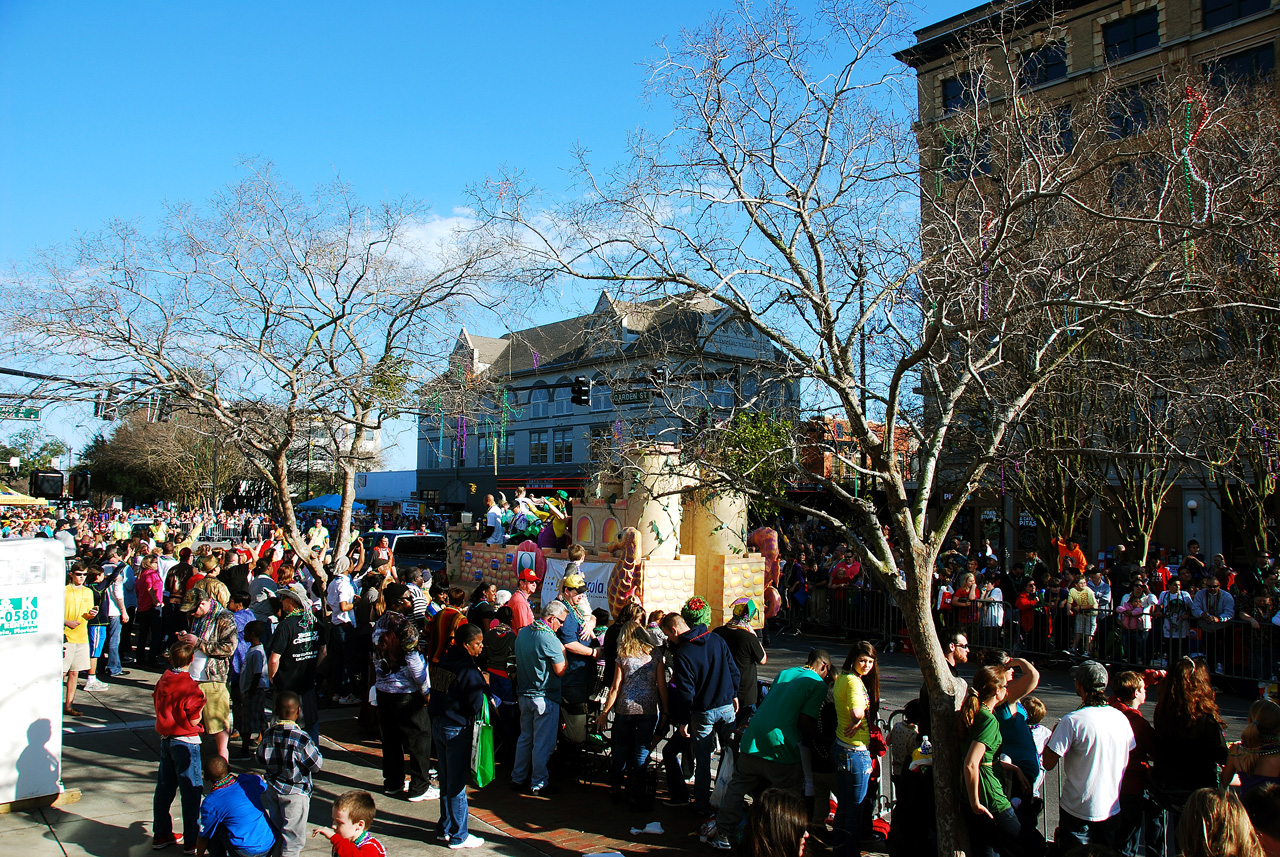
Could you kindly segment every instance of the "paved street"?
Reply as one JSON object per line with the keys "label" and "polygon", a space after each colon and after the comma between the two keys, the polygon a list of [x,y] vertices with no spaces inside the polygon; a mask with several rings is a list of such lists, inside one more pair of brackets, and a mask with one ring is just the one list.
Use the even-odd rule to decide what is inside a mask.
{"label": "paved street", "polygon": [[[77,705],[87,714],[64,732],[64,784],[82,791],[81,801],[60,808],[0,815],[4,853],[27,857],[140,855],[150,853],[151,805],[158,740],[152,728],[150,692],[155,675],[136,671],[104,693],[77,695]],[[693,821],[681,811],[663,807],[641,816],[610,804],[605,786],[594,786],[583,793],[573,786],[551,799],[520,798],[506,789],[506,772],[500,768],[496,783],[471,795],[474,831],[488,841],[478,853],[558,857],[612,851],[627,853],[688,853],[699,848]],[[350,708],[324,711],[323,734],[324,770],[317,778],[312,823],[326,822],[332,798],[346,789],[377,787],[379,758],[377,737],[361,733]],[[377,796],[379,812],[373,829],[392,855],[442,853],[443,849],[423,841],[423,831],[439,816],[436,802],[413,804]],[[899,708],[919,689],[919,674],[911,657],[893,653],[882,658],[882,717]],[[801,663],[811,645],[825,645],[839,663],[846,647],[841,641],[781,636],[769,650],[770,661],[761,671],[769,679],[782,669]],[[1037,694],[1046,702],[1050,724],[1076,704],[1066,672],[1048,672]],[[1232,740],[1240,733],[1249,701],[1225,695],[1220,700]],[[665,831],[662,835],[631,835],[630,828],[659,820]],[[1047,790],[1049,825],[1056,819],[1056,785],[1052,780]],[[328,845],[319,839],[308,841],[307,855],[328,854]],[[236,770],[250,769],[237,760]],[[1150,718],[1154,702],[1143,712]]]}

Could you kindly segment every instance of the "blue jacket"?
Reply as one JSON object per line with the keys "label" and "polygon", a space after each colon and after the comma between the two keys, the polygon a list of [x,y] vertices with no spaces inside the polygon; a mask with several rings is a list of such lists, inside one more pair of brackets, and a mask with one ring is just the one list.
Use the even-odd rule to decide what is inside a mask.
{"label": "blue jacket", "polygon": [[447,688],[433,688],[429,698],[428,711],[433,722],[465,727],[470,725],[481,711],[487,690],[487,684],[471,656],[459,645],[454,644],[442,658],[439,664],[441,671],[452,673],[455,677]]}
{"label": "blue jacket", "polygon": [[710,633],[705,625],[700,624],[679,636],[674,642],[672,691],[670,695],[670,716],[673,724],[682,725],[689,723],[693,713],[709,711],[732,703],[740,684],[740,672],[729,648],[721,636]]}

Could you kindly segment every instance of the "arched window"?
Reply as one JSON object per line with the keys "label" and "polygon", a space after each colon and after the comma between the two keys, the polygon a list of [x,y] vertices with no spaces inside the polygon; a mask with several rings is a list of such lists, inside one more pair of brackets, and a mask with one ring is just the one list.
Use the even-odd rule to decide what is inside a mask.
{"label": "arched window", "polygon": [[612,390],[606,377],[602,373],[597,373],[592,380],[590,400],[590,407],[592,412],[609,411],[613,410],[613,401]]}
{"label": "arched window", "polygon": [[564,416],[572,414],[573,410],[573,406],[571,400],[571,379],[566,376],[564,376],[557,380],[553,396],[555,416]]}
{"label": "arched window", "polygon": [[530,398],[529,402],[531,418],[542,418],[548,416],[548,404],[550,396],[550,390],[544,383],[540,382],[530,391]]}

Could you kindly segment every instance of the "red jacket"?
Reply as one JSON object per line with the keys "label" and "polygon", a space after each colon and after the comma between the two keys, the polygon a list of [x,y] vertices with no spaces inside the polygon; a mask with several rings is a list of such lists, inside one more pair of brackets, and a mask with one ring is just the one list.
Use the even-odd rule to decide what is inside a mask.
{"label": "red jacket", "polygon": [[335,833],[330,839],[332,846],[332,854],[338,857],[385,857],[386,853],[384,846],[374,836],[367,836],[361,844],[357,846],[354,842],[342,838]]}
{"label": "red jacket", "polygon": [[201,721],[201,713],[205,703],[204,693],[187,671],[168,670],[160,678],[153,692],[153,697],[156,716],[156,730],[161,736],[174,737],[199,735],[204,731]]}
{"label": "red jacket", "polygon": [[1113,696],[1109,700],[1110,705],[1123,713],[1128,720],[1133,730],[1137,746],[1130,753],[1129,760],[1122,780],[1120,794],[1125,795],[1142,795],[1150,778],[1150,760],[1154,753],[1156,741],[1154,729],[1144,718],[1140,711],[1129,706]]}

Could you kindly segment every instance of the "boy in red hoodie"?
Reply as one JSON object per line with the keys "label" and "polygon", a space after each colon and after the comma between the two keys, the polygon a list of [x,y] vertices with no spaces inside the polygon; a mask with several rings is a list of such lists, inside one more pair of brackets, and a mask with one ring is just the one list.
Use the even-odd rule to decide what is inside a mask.
{"label": "boy in red hoodie", "polygon": [[[161,738],[160,761],[153,807],[153,848],[160,849],[172,844],[182,845],[183,835],[174,832],[170,809],[175,793],[180,792],[185,833],[195,834],[199,828],[199,810],[203,785],[200,747],[201,717],[205,701],[203,693],[188,671],[193,658],[194,648],[189,644],[179,642],[170,647],[168,658],[171,668],[162,675],[153,692],[157,731]],[[195,842],[189,842],[183,851],[187,854],[196,854]]]}

